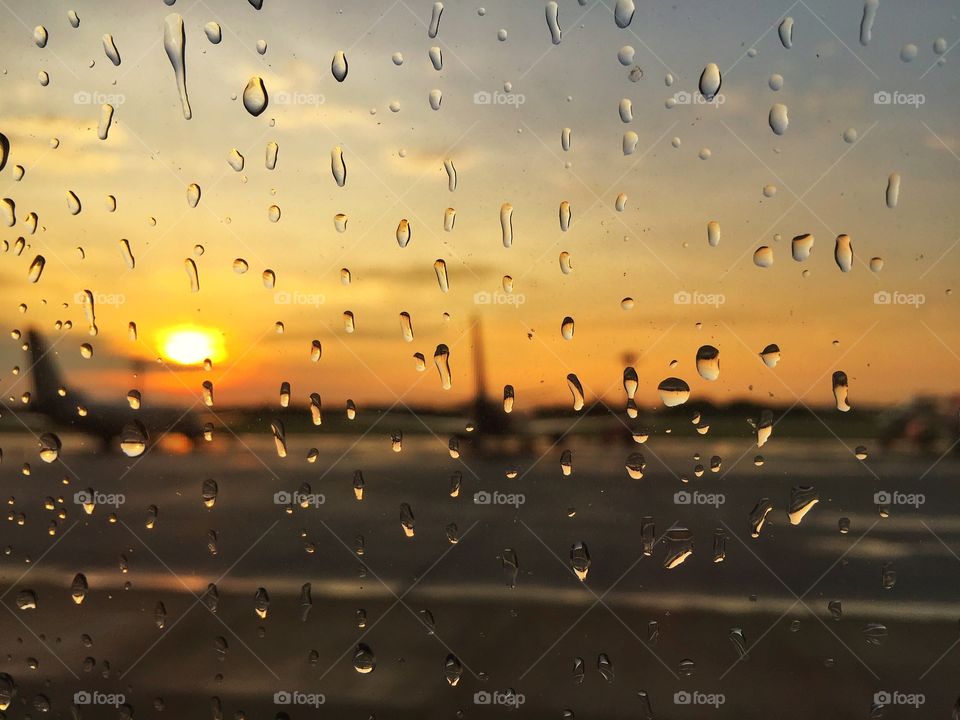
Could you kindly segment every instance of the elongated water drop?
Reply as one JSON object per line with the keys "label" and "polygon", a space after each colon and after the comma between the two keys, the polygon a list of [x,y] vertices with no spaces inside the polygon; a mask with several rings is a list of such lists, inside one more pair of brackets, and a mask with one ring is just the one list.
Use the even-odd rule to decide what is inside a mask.
{"label": "elongated water drop", "polygon": [[405,248],[411,240],[411,236],[412,234],[408,220],[404,218],[399,222],[396,232],[396,239],[400,247]]}
{"label": "elongated water drop", "polygon": [[282,421],[278,419],[271,422],[271,431],[275,443],[275,447],[278,457],[283,458],[287,457],[287,447],[286,442],[285,427]]}
{"label": "elongated water drop", "polygon": [[512,223],[513,209],[512,204],[506,202],[501,206],[500,213],[500,219],[503,247],[510,248],[513,242],[513,227]]}
{"label": "elongated water drop", "polygon": [[279,148],[277,142],[271,141],[266,144],[265,159],[265,165],[268,170],[273,170],[276,168],[277,164]]}
{"label": "elongated water drop", "polygon": [[33,36],[37,47],[44,48],[48,41],[48,32],[43,25],[39,25],[34,29]]}
{"label": "elongated water drop", "polygon": [[108,103],[101,105],[98,124],[98,138],[101,140],[107,140],[114,113],[114,107]]}
{"label": "elongated water drop", "polygon": [[633,154],[636,150],[639,141],[639,137],[637,133],[631,130],[624,133],[622,141],[622,151],[625,156]]}
{"label": "elongated water drop", "polygon": [[221,27],[216,21],[209,21],[204,26],[204,31],[208,40],[212,44],[219,44],[222,40],[222,32]]}
{"label": "elongated water drop", "polygon": [[72,191],[67,191],[67,203],[68,211],[73,215],[78,215],[81,211],[82,208],[81,203],[77,195]]}
{"label": "elongated water drop", "polygon": [[414,337],[411,317],[409,313],[404,311],[400,313],[401,330],[403,339],[407,342],[413,342]]}
{"label": "elongated water drop", "polygon": [[778,32],[780,40],[784,48],[789,49],[792,47],[793,37],[794,21],[792,17],[785,17],[778,26]]}
{"label": "elongated water drop", "polygon": [[187,257],[184,262],[184,267],[190,281],[190,289],[191,293],[198,293],[200,288],[197,267],[193,259]]}
{"label": "elongated water drop", "polygon": [[721,230],[719,222],[715,221],[708,221],[707,227],[708,245],[711,247],[717,247],[719,244],[721,236]]}
{"label": "elongated water drop", "polygon": [[434,264],[434,267],[440,289],[444,293],[449,292],[450,287],[446,264],[443,259],[437,259]]}
{"label": "elongated water drop", "polygon": [[846,373],[842,371],[835,371],[832,376],[832,387],[837,409],[843,412],[847,412],[852,408],[848,403],[848,379]]}
{"label": "elongated water drop", "polygon": [[121,63],[120,55],[113,38],[111,34],[104,34],[102,39],[103,43],[103,48],[106,55],[111,61],[114,66],[119,66]]}
{"label": "elongated water drop", "polygon": [[699,84],[699,90],[702,96],[708,101],[712,100],[719,91],[722,81],[720,70],[718,66],[714,63],[710,63],[705,66],[700,77]]}
{"label": "elongated water drop", "polygon": [[886,198],[886,204],[888,208],[895,208],[898,204],[901,180],[900,173],[894,172],[889,175],[885,198]]}
{"label": "elongated water drop", "polygon": [[508,414],[512,412],[515,404],[515,391],[513,385],[505,385],[503,393],[503,411]]}
{"label": "elongated water drop", "polygon": [[852,269],[853,261],[853,252],[851,240],[849,236],[845,234],[837,235],[835,249],[835,260],[838,266],[844,274]]}
{"label": "elongated water drop", "polygon": [[449,206],[444,213],[444,231],[449,232],[453,231],[455,226],[456,214],[456,210]]}
{"label": "elongated water drop", "polygon": [[45,258],[41,255],[37,255],[32,262],[28,270],[28,281],[32,283],[38,282],[45,266]]}
{"label": "elongated water drop", "polygon": [[574,333],[574,319],[568,316],[563,319],[561,326],[561,334],[564,340],[572,340]]}
{"label": "elongated water drop", "polygon": [[581,540],[573,544],[570,551],[570,564],[578,578],[582,581],[586,580],[591,564],[591,560],[588,548]]}
{"label": "elongated water drop", "polygon": [[807,233],[794,237],[791,242],[791,250],[793,259],[798,262],[802,262],[808,259],[814,245],[815,239],[812,234]]}
{"label": "elongated water drop", "polygon": [[633,109],[632,102],[629,98],[624,98],[620,101],[618,110],[620,118],[623,123],[630,123],[633,119]]}
{"label": "elongated water drop", "polygon": [[348,63],[345,54],[343,50],[338,50],[335,54],[331,63],[331,71],[334,77],[338,82],[342,82],[346,79],[348,72]]}
{"label": "elongated water drop", "polygon": [[634,0],[617,0],[614,10],[614,17],[617,27],[624,29],[630,25],[633,19],[635,11],[635,5]]}
{"label": "elongated water drop", "polygon": [[2,212],[5,224],[9,227],[13,227],[16,223],[16,205],[14,200],[10,198],[3,198],[0,202],[0,212]]}
{"label": "elongated water drop", "polygon": [[719,377],[720,371],[719,351],[716,347],[709,345],[703,345],[698,350],[696,356],[696,365],[698,373],[706,380],[713,381]]}
{"label": "elongated water drop", "polygon": [[867,0],[864,4],[863,13],[860,28],[860,43],[864,46],[868,45],[872,37],[872,28],[875,20],[876,14],[879,4],[879,0]]}
{"label": "elongated water drop", "polygon": [[196,183],[192,183],[188,186],[186,195],[188,204],[191,208],[196,208],[199,203],[201,195],[201,189]]}
{"label": "elongated water drop", "polygon": [[560,267],[563,274],[570,274],[573,270],[571,262],[571,257],[570,253],[566,251],[561,251],[559,258]]}
{"label": "elongated water drop", "polygon": [[448,190],[453,193],[457,187],[457,173],[456,168],[452,159],[448,159],[444,161],[444,167],[448,177]]}
{"label": "elongated water drop", "polygon": [[435,38],[438,32],[440,20],[444,7],[443,3],[438,1],[433,4],[432,13],[428,29],[428,36],[431,38]]}
{"label": "elongated water drop", "polygon": [[628,198],[626,194],[621,192],[616,198],[615,203],[615,208],[617,212],[624,212],[626,204]]}
{"label": "elongated water drop", "polygon": [[432,65],[436,71],[441,71],[443,67],[443,58],[441,48],[437,46],[433,46],[428,50],[428,55]]}
{"label": "elongated water drop", "polygon": [[799,525],[805,516],[819,501],[819,495],[812,487],[806,486],[796,486],[791,489],[790,498],[788,509],[788,516],[789,522],[793,525]]}
{"label": "elongated water drop", "polygon": [[415,520],[413,512],[410,505],[407,503],[402,503],[400,506],[400,519],[402,528],[406,537],[414,537],[415,531]]}
{"label": "elongated water drop", "polygon": [[571,148],[572,132],[571,128],[563,128],[561,135],[561,147],[564,152],[568,152]]}
{"label": "elongated water drop", "polygon": [[559,215],[560,227],[563,232],[565,232],[569,229],[572,215],[570,203],[567,201],[562,201],[559,210]]}
{"label": "elongated water drop", "polygon": [[341,146],[336,146],[331,149],[331,172],[336,182],[339,187],[344,187],[346,181],[347,173],[346,165],[344,159]]}
{"label": "elongated water drop", "polygon": [[583,387],[575,374],[571,373],[567,375],[567,384],[573,398],[573,408],[576,412],[582,410],[585,404]]}
{"label": "elongated water drop", "polygon": [[771,108],[769,114],[768,121],[771,128],[776,135],[783,135],[786,131],[789,124],[788,109],[786,105],[781,103],[776,103]]}
{"label": "elongated water drop", "polygon": [[[167,16],[164,21],[164,47],[168,58],[174,71],[183,115],[185,119],[191,119],[192,113],[187,90],[185,60],[185,36],[183,20],[180,15],[175,13]],[[219,28],[217,24],[217,35],[219,43]],[[206,34],[210,37],[209,29]]]}
{"label": "elongated water drop", "polygon": [[546,3],[545,12],[547,25],[554,45],[560,45],[562,38],[562,32],[558,18],[558,4],[553,0]]}
{"label": "elongated water drop", "polygon": [[119,244],[121,254],[128,269],[135,269],[135,259],[132,252],[129,241],[126,239],[120,239]]}
{"label": "elongated water drop", "polygon": [[249,80],[243,92],[242,98],[244,107],[252,116],[256,117],[263,113],[268,105],[269,101],[265,85],[260,76],[254,75]]}
{"label": "elongated water drop", "polygon": [[435,350],[434,361],[439,373],[442,388],[448,391],[452,386],[452,382],[450,366],[450,352],[448,346],[444,344],[439,344]]}

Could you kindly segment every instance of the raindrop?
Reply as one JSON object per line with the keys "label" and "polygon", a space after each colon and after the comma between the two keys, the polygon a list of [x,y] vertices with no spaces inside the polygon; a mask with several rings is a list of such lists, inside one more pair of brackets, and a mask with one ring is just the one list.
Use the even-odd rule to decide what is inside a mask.
{"label": "raindrop", "polygon": [[431,38],[435,38],[438,33],[440,20],[444,7],[443,2],[435,2],[433,6],[430,22],[428,28],[428,36]]}
{"label": "raindrop", "polygon": [[850,238],[847,234],[837,235],[835,247],[835,260],[838,266],[844,274],[852,269],[853,259],[853,251]]}
{"label": "raindrop", "polygon": [[889,175],[886,191],[886,204],[888,208],[895,208],[898,204],[900,188],[901,178],[899,173],[894,172]]}
{"label": "raindrop", "polygon": [[256,117],[263,113],[267,107],[269,102],[267,92],[261,76],[254,75],[250,79],[244,89],[242,98],[244,107],[252,116]]}
{"label": "raindrop", "polygon": [[711,345],[704,345],[699,348],[696,354],[696,365],[698,373],[705,379],[711,381],[715,380],[719,377],[720,371],[719,350]]}
{"label": "raindrop", "polygon": [[148,441],[148,434],[144,425],[138,420],[134,420],[124,426],[121,434],[120,445],[122,452],[129,457],[137,457],[143,454],[146,449]]}
{"label": "raindrop", "polygon": [[369,674],[375,669],[376,663],[376,659],[374,654],[370,647],[362,643],[359,643],[353,657],[353,664],[356,671],[362,674]]}
{"label": "raindrop", "polygon": [[751,512],[749,518],[751,530],[751,537],[758,538],[765,523],[768,515],[773,510],[773,504],[766,498],[759,500]]}
{"label": "raindrop", "polygon": [[191,293],[198,293],[200,289],[197,266],[193,259],[187,257],[184,262],[184,267],[190,281],[190,289]]}
{"label": "raindrop", "polygon": [[776,103],[771,107],[768,118],[770,127],[776,135],[783,135],[786,131],[789,124],[788,109],[786,105],[781,103]]}
{"label": "raindrop", "polygon": [[789,49],[792,47],[793,37],[794,21],[792,17],[786,17],[781,22],[778,28],[778,33],[782,44],[784,48]]}
{"label": "raindrop", "polygon": [[900,59],[904,62],[912,62],[918,56],[918,47],[912,43],[907,43],[901,48],[900,55]]}
{"label": "raindrop", "polygon": [[622,98],[619,104],[619,114],[620,118],[623,123],[630,123],[633,119],[633,110],[632,101],[627,98]]}
{"label": "raindrop", "polygon": [[812,234],[807,233],[794,237],[791,242],[791,251],[793,259],[798,262],[802,262],[808,259],[814,245],[815,239]]}
{"label": "raindrop", "polygon": [[572,340],[574,333],[574,319],[568,316],[563,319],[561,326],[561,335],[564,340]]}
{"label": "raindrop", "polygon": [[818,494],[812,487],[806,486],[796,486],[791,489],[788,511],[789,522],[793,525],[799,525],[804,517],[820,499]]}
{"label": "raindrop", "polygon": [[866,46],[870,42],[872,35],[872,29],[876,14],[879,4],[879,0],[866,0],[864,4],[863,13],[860,28],[860,41],[861,45]]}
{"label": "raindrop", "polygon": [[72,191],[67,191],[67,208],[71,215],[77,215],[80,213],[82,208],[81,203],[77,195]]}
{"label": "raindrop", "polygon": [[29,267],[28,274],[28,278],[29,282],[34,283],[38,282],[45,266],[45,258],[41,255],[37,255]]}
{"label": "raindrop", "polygon": [[102,39],[103,43],[103,48],[106,55],[111,61],[114,66],[119,66],[121,62],[121,59],[113,38],[111,34],[104,34]]}
{"label": "raindrop", "polygon": [[511,247],[513,242],[513,227],[512,223],[513,207],[510,203],[505,203],[501,206],[500,213],[500,220],[503,246],[507,248]]}
{"label": "raindrop", "polygon": [[436,71],[441,71],[443,67],[442,50],[437,46],[433,46],[428,50],[428,55],[432,65]]}
{"label": "raindrop", "polygon": [[448,346],[444,344],[439,344],[436,348],[434,356],[434,361],[439,373],[442,388],[447,391],[452,387],[451,374],[449,361],[450,353]]}
{"label": "raindrop", "polygon": [[[573,544],[570,548],[570,566],[580,580],[586,580],[588,571],[590,573],[590,553],[585,542],[579,541]],[[612,674],[612,665],[611,667],[611,676]],[[602,654],[601,657],[606,657]]]}
{"label": "raindrop", "polygon": [[709,221],[707,225],[707,229],[708,243],[710,247],[717,247],[719,244],[721,236],[721,230],[719,222],[715,221]]}
{"label": "raindrop", "polygon": [[186,195],[188,204],[192,208],[196,208],[199,203],[201,195],[201,189],[196,183],[192,183],[188,186]]}
{"label": "raindrop", "polygon": [[662,402],[668,407],[674,407],[684,404],[689,399],[690,393],[690,387],[684,380],[673,377],[669,377],[662,381],[658,386],[658,391]]}
{"label": "raindrop", "polygon": [[699,84],[699,90],[702,96],[708,101],[712,100],[719,91],[722,81],[719,67],[714,63],[710,63],[705,66],[700,77]]}
{"label": "raindrop", "polygon": [[396,238],[399,246],[402,248],[406,247],[410,241],[412,234],[408,220],[404,218],[399,223],[396,232]]}
{"label": "raindrop", "polygon": [[553,0],[546,3],[545,12],[547,25],[554,45],[558,45],[561,43],[562,33],[558,18],[558,4]]}
{"label": "raindrop", "polygon": [[114,107],[109,104],[101,104],[98,126],[98,138],[101,140],[107,140],[114,113]]}
{"label": "raindrop", "polygon": [[614,10],[614,17],[617,27],[624,29],[630,25],[633,19],[635,11],[635,5],[634,0],[617,0]]}
{"label": "raindrop", "polygon": [[777,91],[781,90],[784,84],[784,79],[782,75],[775,73],[769,77],[768,81],[768,85],[772,91]]}
{"label": "raindrop", "polygon": [[405,536],[409,538],[414,537],[415,531],[415,519],[410,505],[406,503],[402,503],[400,506],[400,519],[402,528]]}
{"label": "raindrop", "polygon": [[331,151],[331,171],[336,182],[339,187],[344,187],[346,181],[347,171],[341,146],[334,146]]}
{"label": "raindrop", "polygon": [[573,408],[576,412],[582,410],[584,406],[584,393],[583,388],[579,380],[575,374],[571,373],[567,375],[567,385],[573,397]]}
{"label": "raindrop", "polygon": [[457,172],[454,163],[452,159],[448,159],[444,161],[444,167],[448,177],[448,190],[453,193],[457,187]]}
{"label": "raindrop", "polygon": [[449,292],[450,287],[446,264],[443,259],[437,259],[434,263],[434,268],[439,286],[442,292]]}
{"label": "raindrop", "polygon": [[428,98],[431,109],[435,111],[439,110],[442,102],[442,91],[438,89],[432,89],[429,94]]}
{"label": "raindrop", "polygon": [[848,379],[846,373],[842,371],[835,371],[832,376],[832,385],[837,409],[843,412],[848,412],[851,408],[847,401],[848,399]]}
{"label": "raindrop", "polygon": [[331,63],[331,71],[334,77],[338,82],[342,82],[346,79],[348,72],[348,63],[343,50],[338,50],[335,54]]}
{"label": "raindrop", "polygon": [[217,22],[211,21],[204,25],[204,31],[208,40],[212,44],[219,44],[222,39],[222,33],[220,25]]}
{"label": "raindrop", "polygon": [[559,218],[561,231],[565,232],[569,229],[571,221],[572,213],[569,201],[562,201],[559,210]]}
{"label": "raindrop", "polygon": [[633,154],[636,150],[639,141],[639,137],[637,133],[633,131],[628,131],[624,133],[622,141],[622,150],[624,155],[627,156]]}
{"label": "raindrop", "polygon": [[[184,118],[188,120],[193,116],[188,96],[186,81],[185,56],[185,34],[182,16],[174,13],[167,16],[164,21],[164,47],[168,58],[174,70],[182,111]],[[210,37],[209,23],[206,29],[208,38]],[[219,43],[219,26],[216,26],[218,39]]]}

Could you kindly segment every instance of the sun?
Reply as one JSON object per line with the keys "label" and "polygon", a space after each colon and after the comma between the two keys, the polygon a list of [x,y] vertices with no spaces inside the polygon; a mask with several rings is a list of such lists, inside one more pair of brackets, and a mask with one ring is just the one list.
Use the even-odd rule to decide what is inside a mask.
{"label": "sun", "polygon": [[161,330],[158,334],[158,344],[164,357],[180,365],[198,365],[208,359],[212,362],[218,362],[226,356],[222,334],[212,329],[190,325],[182,325]]}

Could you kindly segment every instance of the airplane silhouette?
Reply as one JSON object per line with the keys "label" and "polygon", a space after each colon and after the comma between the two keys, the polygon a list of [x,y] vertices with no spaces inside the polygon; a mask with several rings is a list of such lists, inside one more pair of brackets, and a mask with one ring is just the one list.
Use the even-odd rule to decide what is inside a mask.
{"label": "airplane silhouette", "polygon": [[144,406],[135,411],[125,403],[107,404],[89,401],[80,391],[69,388],[64,382],[55,359],[56,351],[49,348],[40,332],[32,328],[27,331],[26,347],[31,359],[30,371],[34,392],[27,407],[47,417],[58,427],[98,438],[104,448],[112,447],[115,440],[123,435],[138,420],[150,433],[160,436],[170,433],[180,433],[197,442],[203,437],[204,427],[196,413],[189,409]]}

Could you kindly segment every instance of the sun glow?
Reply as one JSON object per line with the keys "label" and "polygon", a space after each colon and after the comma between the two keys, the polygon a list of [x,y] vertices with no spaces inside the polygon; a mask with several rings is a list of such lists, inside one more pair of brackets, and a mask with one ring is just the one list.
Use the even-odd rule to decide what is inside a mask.
{"label": "sun glow", "polygon": [[164,357],[181,365],[198,365],[208,359],[212,362],[218,362],[226,356],[222,334],[211,329],[194,326],[178,326],[162,330],[158,336],[158,344]]}

